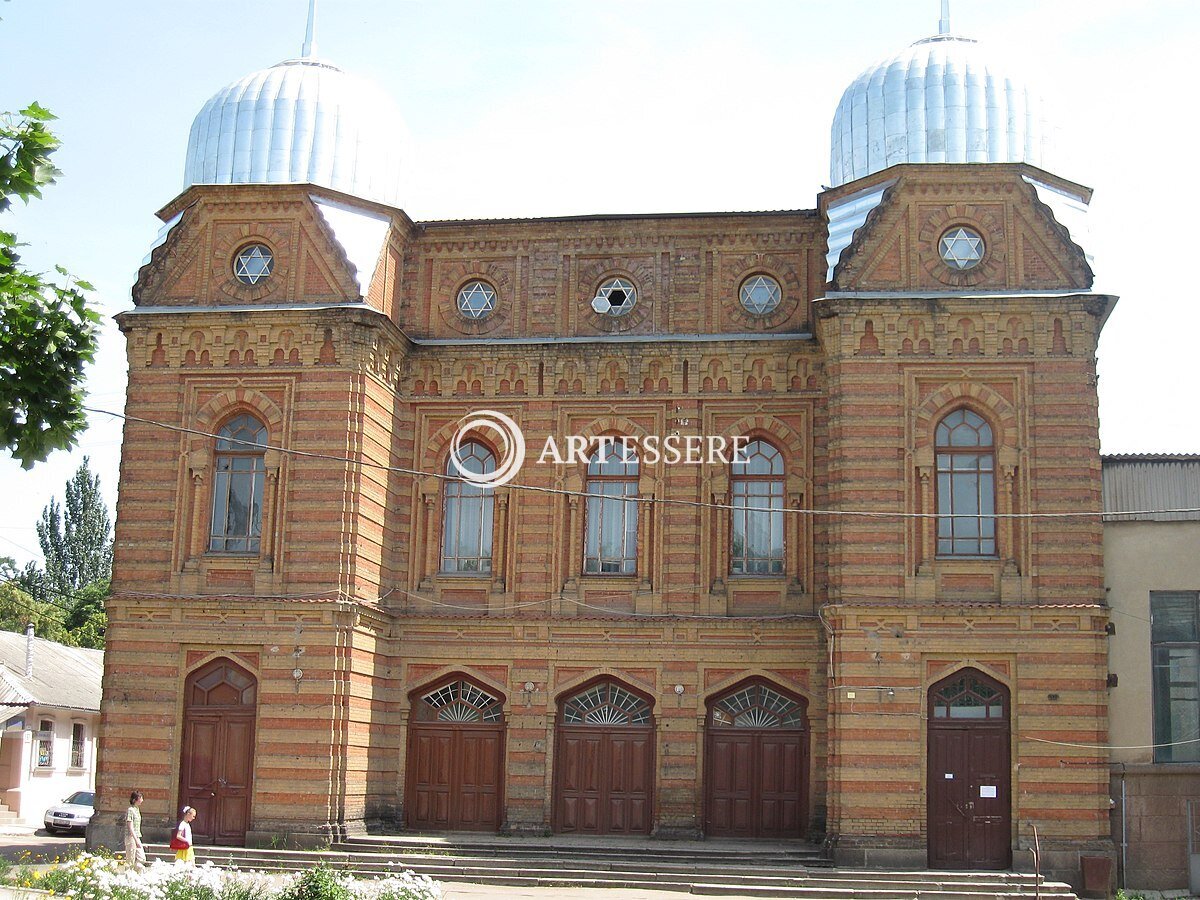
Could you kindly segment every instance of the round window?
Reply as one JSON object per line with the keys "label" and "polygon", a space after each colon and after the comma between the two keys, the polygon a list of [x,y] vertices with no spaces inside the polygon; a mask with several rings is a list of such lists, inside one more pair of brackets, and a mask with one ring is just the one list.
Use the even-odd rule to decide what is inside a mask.
{"label": "round window", "polygon": [[233,269],[236,279],[240,282],[247,285],[255,285],[269,277],[273,268],[273,256],[271,250],[263,244],[250,244],[239,250],[234,259]]}
{"label": "round window", "polygon": [[772,312],[779,306],[781,299],[781,289],[779,283],[770,276],[759,274],[746,279],[742,284],[740,290],[740,302],[747,311],[755,315],[765,315]]}
{"label": "round window", "polygon": [[593,310],[602,315],[621,316],[631,311],[637,300],[637,291],[630,280],[620,277],[615,277],[607,280],[601,285],[591,303]]}
{"label": "round window", "polygon": [[481,319],[489,315],[495,309],[496,297],[494,289],[487,283],[479,280],[475,280],[463,285],[458,292],[457,305],[459,312],[464,316],[470,319]]}
{"label": "round window", "polygon": [[973,268],[982,261],[985,248],[982,236],[972,229],[964,226],[956,226],[945,232],[939,240],[939,253],[945,264],[954,270],[961,271]]}

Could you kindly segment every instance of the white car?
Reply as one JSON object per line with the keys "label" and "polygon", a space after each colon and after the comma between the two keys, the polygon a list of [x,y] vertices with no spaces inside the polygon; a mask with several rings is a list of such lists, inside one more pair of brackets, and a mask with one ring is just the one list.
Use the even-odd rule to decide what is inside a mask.
{"label": "white car", "polygon": [[45,829],[50,832],[80,830],[85,830],[94,812],[94,791],[77,791],[60,803],[47,809],[44,815]]}

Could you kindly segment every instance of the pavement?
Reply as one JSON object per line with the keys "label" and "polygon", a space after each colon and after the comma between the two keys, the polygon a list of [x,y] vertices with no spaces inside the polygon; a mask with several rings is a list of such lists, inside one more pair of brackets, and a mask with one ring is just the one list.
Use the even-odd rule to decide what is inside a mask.
{"label": "pavement", "polygon": [[23,854],[29,853],[24,859],[32,862],[51,861],[68,853],[82,850],[84,843],[83,834],[51,834],[42,829],[10,825],[0,828],[0,855],[12,861],[23,860]]}

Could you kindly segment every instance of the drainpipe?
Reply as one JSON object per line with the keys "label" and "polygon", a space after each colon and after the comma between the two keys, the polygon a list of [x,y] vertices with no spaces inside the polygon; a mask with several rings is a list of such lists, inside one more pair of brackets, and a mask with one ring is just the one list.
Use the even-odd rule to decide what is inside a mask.
{"label": "drainpipe", "polygon": [[1121,890],[1125,890],[1127,877],[1127,806],[1126,783],[1126,763],[1122,761],[1121,785]]}
{"label": "drainpipe", "polygon": [[25,627],[26,643],[25,677],[31,677],[33,673],[34,662],[33,661],[34,635],[35,625],[30,621]]}

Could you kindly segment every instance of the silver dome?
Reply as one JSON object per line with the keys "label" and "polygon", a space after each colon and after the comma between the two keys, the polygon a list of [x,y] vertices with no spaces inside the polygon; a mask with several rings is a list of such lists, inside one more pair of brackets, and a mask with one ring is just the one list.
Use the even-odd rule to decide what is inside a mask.
{"label": "silver dome", "polygon": [[917,42],[897,55],[865,70],[844,92],[834,117],[831,136],[830,186],[836,187],[899,163],[959,163],[1024,162],[1046,169],[1051,127],[1040,95],[1027,84],[1012,64],[996,58],[975,41],[943,34]]}
{"label": "silver dome", "polygon": [[306,55],[248,75],[217,92],[200,111],[191,126],[185,168],[185,187],[195,184],[311,183],[394,206],[399,206],[403,160],[408,146],[407,136],[394,103],[377,87],[322,60]]}

